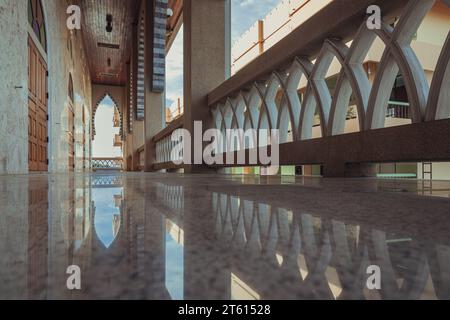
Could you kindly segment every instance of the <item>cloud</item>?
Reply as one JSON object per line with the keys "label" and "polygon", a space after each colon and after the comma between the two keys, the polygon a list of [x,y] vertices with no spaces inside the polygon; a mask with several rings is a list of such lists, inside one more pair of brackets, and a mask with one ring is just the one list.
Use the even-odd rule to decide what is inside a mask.
{"label": "cloud", "polygon": [[122,155],[121,148],[115,147],[113,145],[114,134],[119,134],[120,128],[113,128],[113,118],[114,114],[113,103],[109,98],[105,98],[102,103],[98,108],[95,117],[95,121],[96,135],[92,145],[93,157],[121,157]]}
{"label": "cloud", "polygon": [[177,99],[183,97],[183,28],[182,26],[166,58],[166,106],[169,107],[175,103],[176,103]]}
{"label": "cloud", "polygon": [[242,7],[246,7],[252,5],[254,5],[255,1],[253,0],[246,0],[242,1],[237,1],[241,3],[238,4]]}
{"label": "cloud", "polygon": [[246,31],[257,21],[264,18],[268,13],[280,3],[280,0],[257,0],[259,1],[251,0],[232,0],[232,41],[233,43]]}
{"label": "cloud", "polygon": [[[280,3],[280,0],[232,0],[232,44],[258,20],[263,18],[274,8]],[[168,107],[176,105],[177,99],[183,97],[183,28],[181,28],[166,59],[166,106]]]}

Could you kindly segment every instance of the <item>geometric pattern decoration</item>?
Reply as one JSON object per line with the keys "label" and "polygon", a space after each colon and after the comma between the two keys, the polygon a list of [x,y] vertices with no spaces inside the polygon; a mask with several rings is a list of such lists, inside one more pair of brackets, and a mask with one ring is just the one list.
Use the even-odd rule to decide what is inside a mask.
{"label": "geometric pattern decoration", "polygon": [[[436,67],[434,78],[430,89],[423,68],[411,47],[411,43],[421,23],[434,4],[435,0],[411,0],[405,6],[395,28],[383,22],[381,30],[369,30],[364,20],[350,46],[336,39],[325,39],[320,53],[315,57],[296,57],[286,70],[275,70],[264,82],[255,82],[248,91],[242,90],[212,106],[215,127],[220,130],[233,129],[280,129],[280,143],[287,143],[289,131],[294,141],[311,139],[317,109],[321,127],[322,137],[343,134],[349,104],[352,94],[355,97],[360,131],[384,128],[391,91],[399,71],[403,76],[409,102],[409,115],[413,123],[436,120],[450,117],[450,62],[450,34],[442,50],[441,57]],[[376,38],[381,39],[385,47],[374,82],[371,84],[362,64]],[[339,61],[341,68],[333,97],[326,84],[326,76],[334,58]],[[299,97],[298,90],[302,78],[306,79],[307,85],[303,100]]]}
{"label": "geometric pattern decoration", "polygon": [[168,185],[160,183],[156,183],[156,195],[159,201],[161,201],[167,209],[174,210],[176,214],[182,214],[182,210],[184,209],[184,187],[177,185]]}
{"label": "geometric pattern decoration", "polygon": [[145,112],[145,58],[145,17],[142,11],[139,20],[138,31],[137,66],[137,89],[136,114],[136,120],[140,121],[144,120]]}
{"label": "geometric pattern decoration", "polygon": [[123,160],[119,158],[93,158],[91,162],[92,166],[93,171],[100,170],[123,170]]}
{"label": "geometric pattern decoration", "polygon": [[182,160],[182,154],[175,154],[172,152],[177,145],[179,143],[175,141],[172,141],[172,137],[173,136],[169,135],[158,141],[156,141],[155,146],[155,160],[154,158],[155,163],[161,163],[159,164],[173,162]]}
{"label": "geometric pattern decoration", "polygon": [[99,174],[95,174],[97,175],[92,176],[91,185],[94,188],[100,188],[102,187],[107,188],[116,187],[118,188],[123,187],[123,176],[121,175],[115,175],[107,174],[103,175]]}
{"label": "geometric pattern decoration", "polygon": [[167,16],[168,0],[155,0],[154,4],[155,6],[154,11],[153,34],[153,56],[152,65],[153,69],[152,80],[152,92],[163,92],[165,87],[165,68],[166,48]]}

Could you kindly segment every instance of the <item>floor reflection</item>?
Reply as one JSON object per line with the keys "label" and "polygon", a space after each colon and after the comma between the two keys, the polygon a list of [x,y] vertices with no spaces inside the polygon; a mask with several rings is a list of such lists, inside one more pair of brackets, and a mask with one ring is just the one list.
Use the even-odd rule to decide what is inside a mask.
{"label": "floor reflection", "polygon": [[[0,299],[41,299],[293,299],[450,299],[450,204],[449,199],[417,196],[410,182],[395,181],[395,186],[409,192],[387,192],[392,182],[373,180],[293,180],[288,183],[274,180],[239,179],[219,176],[191,176],[127,174],[105,174],[101,175],[34,175],[18,177],[0,177]],[[80,266],[82,273],[82,290],[67,290],[67,268],[72,265]],[[381,290],[369,290],[367,286],[369,265],[378,265],[381,271]]]}
{"label": "floor reflection", "polygon": [[97,236],[107,249],[109,248],[118,235],[120,230],[121,222],[122,188],[94,188],[92,192],[92,200],[94,211],[93,209],[95,231]]}

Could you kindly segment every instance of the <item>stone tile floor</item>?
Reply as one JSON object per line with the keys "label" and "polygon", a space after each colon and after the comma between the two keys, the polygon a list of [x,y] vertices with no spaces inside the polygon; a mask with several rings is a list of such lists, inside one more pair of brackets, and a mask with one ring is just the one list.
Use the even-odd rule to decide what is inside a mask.
{"label": "stone tile floor", "polygon": [[[260,177],[126,173],[105,173],[101,174],[0,176],[0,298],[7,299],[305,299],[450,299],[450,182],[433,182],[431,187],[415,180],[333,179],[290,177]],[[69,266],[79,266],[81,290],[69,290],[67,284],[70,275],[66,272]],[[378,266],[381,289],[369,289],[368,284],[377,284],[368,266]]]}

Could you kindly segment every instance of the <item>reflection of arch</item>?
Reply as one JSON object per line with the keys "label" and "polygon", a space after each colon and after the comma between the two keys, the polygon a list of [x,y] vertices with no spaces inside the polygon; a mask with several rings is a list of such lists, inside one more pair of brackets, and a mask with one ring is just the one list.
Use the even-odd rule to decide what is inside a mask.
{"label": "reflection of arch", "polygon": [[120,118],[120,133],[119,133],[122,137],[123,133],[123,117],[122,112],[119,106],[119,105],[112,95],[108,93],[104,93],[94,106],[93,108],[92,117],[92,139],[93,141],[95,134],[96,136],[95,122],[95,118],[97,110],[100,105],[106,97],[108,97],[112,100],[114,104],[114,108],[118,111]]}

